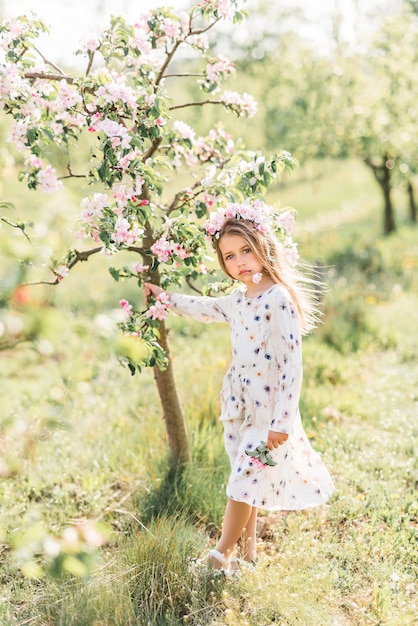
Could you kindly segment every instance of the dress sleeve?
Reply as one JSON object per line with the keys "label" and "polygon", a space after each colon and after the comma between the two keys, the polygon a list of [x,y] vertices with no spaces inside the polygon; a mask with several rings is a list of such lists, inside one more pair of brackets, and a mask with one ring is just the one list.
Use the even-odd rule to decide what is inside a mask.
{"label": "dress sleeve", "polygon": [[229,295],[216,298],[207,296],[197,296],[178,294],[171,294],[171,310],[175,313],[192,317],[197,320],[203,322],[208,323],[213,321],[229,323],[231,318],[231,309],[233,302],[233,293]]}
{"label": "dress sleeve", "polygon": [[275,364],[278,371],[278,377],[276,389],[276,395],[270,429],[276,431],[292,435],[295,419],[299,412],[299,403],[303,374],[301,335],[300,322],[298,311],[289,294],[285,289],[280,288],[271,309],[270,328],[270,334],[267,339],[267,344],[273,352]]}

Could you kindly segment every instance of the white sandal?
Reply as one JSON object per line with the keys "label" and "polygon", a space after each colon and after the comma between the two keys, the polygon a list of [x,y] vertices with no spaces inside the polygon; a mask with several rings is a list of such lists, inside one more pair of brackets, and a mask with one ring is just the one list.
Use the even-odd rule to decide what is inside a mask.
{"label": "white sandal", "polygon": [[246,568],[251,571],[255,570],[255,561],[248,561],[242,558],[237,557],[233,557],[230,562],[236,565],[236,570],[233,567],[234,571],[241,569],[242,568]]}
{"label": "white sandal", "polygon": [[208,557],[216,559],[222,566],[219,568],[213,568],[214,573],[215,572],[223,573],[227,576],[231,576],[235,574],[238,570],[230,569],[230,559],[226,558],[224,554],[215,549],[211,549],[208,554]]}

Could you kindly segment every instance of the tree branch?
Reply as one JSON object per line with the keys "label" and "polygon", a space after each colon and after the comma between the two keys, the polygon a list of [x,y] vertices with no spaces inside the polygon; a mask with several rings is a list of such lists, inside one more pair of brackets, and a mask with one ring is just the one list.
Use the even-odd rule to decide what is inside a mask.
{"label": "tree branch", "polygon": [[131,252],[135,252],[143,256],[145,255],[145,251],[143,247],[132,246],[128,246],[126,249]]}
{"label": "tree branch", "polygon": [[31,245],[33,245],[31,240],[29,236],[27,234],[24,229],[24,225],[17,223],[15,223],[1,216],[0,217],[0,221],[2,221],[8,225],[14,228],[21,230],[21,231]]}
{"label": "tree branch", "polygon": [[162,140],[162,137],[157,137],[152,143],[150,147],[144,154],[142,160],[145,163],[148,158],[149,158],[157,151],[160,144]]}
{"label": "tree branch", "polygon": [[64,80],[68,83],[71,84],[75,82],[75,78],[61,74],[46,74],[38,72],[25,72],[24,77],[29,79],[58,80]]}
{"label": "tree branch", "polygon": [[194,291],[200,295],[202,295],[202,291],[195,287],[191,281],[191,280],[190,276],[186,276],[185,279],[186,282],[189,287]]}
{"label": "tree branch", "polygon": [[64,71],[52,62],[47,59],[39,49],[35,46],[33,46],[35,51],[40,55],[42,59],[46,64],[50,66],[60,74],[64,76]]}
{"label": "tree branch", "polygon": [[172,50],[168,53],[166,58],[156,79],[155,84],[158,87],[160,83],[164,76],[164,73],[166,69],[171,61],[174,55],[182,42],[178,41],[177,41]]}
{"label": "tree branch", "polygon": [[[71,270],[77,263],[87,261],[89,257],[102,251],[103,245],[89,250],[84,251],[80,251],[74,250],[74,256],[72,260],[67,264],[68,270]],[[55,285],[61,282],[59,277],[54,270],[52,270],[56,275],[55,281],[37,281],[29,283],[25,283],[26,286],[33,285],[46,284],[51,285]]]}
{"label": "tree branch", "polygon": [[169,107],[170,111],[183,108],[194,106],[202,106],[208,104],[223,104],[222,102],[215,100],[207,100],[205,101],[195,101],[178,105],[176,105]]}
{"label": "tree branch", "polygon": [[202,73],[174,73],[170,74],[167,74],[163,77],[165,78],[178,77],[202,77],[205,75]]}
{"label": "tree branch", "polygon": [[87,77],[91,69],[93,62],[95,53],[94,51],[90,51],[89,54],[89,59],[85,74],[86,78]]}

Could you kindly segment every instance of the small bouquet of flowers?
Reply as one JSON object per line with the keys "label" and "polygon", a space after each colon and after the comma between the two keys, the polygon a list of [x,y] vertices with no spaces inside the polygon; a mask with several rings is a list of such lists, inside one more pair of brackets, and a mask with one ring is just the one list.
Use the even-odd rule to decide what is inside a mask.
{"label": "small bouquet of flowers", "polygon": [[245,450],[245,452],[257,466],[261,467],[270,466],[274,466],[278,463],[274,461],[267,446],[266,442],[262,441],[260,445],[253,450]]}

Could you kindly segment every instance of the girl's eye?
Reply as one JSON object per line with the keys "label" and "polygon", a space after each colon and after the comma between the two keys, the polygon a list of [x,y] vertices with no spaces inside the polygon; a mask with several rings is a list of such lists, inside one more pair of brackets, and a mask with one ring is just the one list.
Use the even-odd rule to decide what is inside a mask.
{"label": "girl's eye", "polygon": [[229,260],[232,259],[233,255],[232,254],[228,254],[227,256],[226,254],[225,260]]}
{"label": "girl's eye", "polygon": [[245,248],[243,251],[244,254],[247,254],[251,252],[251,249],[249,248]]}

